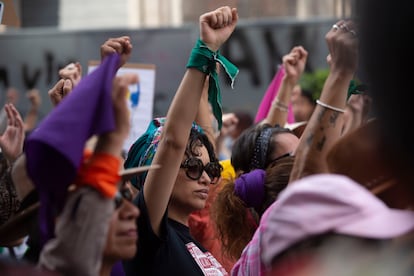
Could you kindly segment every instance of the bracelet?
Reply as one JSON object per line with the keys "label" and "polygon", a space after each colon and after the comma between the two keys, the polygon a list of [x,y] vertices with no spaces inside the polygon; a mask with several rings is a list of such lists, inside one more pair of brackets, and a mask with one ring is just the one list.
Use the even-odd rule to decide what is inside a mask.
{"label": "bracelet", "polygon": [[335,107],[322,102],[320,100],[316,100],[316,103],[323,107],[333,110],[338,112],[343,113],[345,112],[345,110],[340,108]]}
{"label": "bracelet", "polygon": [[279,99],[276,98],[273,103],[272,106],[273,106],[277,109],[279,109],[279,110],[284,112],[288,112],[288,106],[280,102]]}

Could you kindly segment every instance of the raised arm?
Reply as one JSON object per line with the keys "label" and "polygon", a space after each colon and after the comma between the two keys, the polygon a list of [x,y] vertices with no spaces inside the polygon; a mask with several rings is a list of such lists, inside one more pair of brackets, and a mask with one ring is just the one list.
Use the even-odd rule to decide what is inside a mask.
{"label": "raised arm", "polygon": [[24,123],[19,113],[13,104],[7,104],[4,106],[7,116],[7,125],[6,129],[3,134],[0,135],[0,147],[3,154],[10,166],[23,152],[23,147],[25,136],[24,127]]}
{"label": "raised arm", "polygon": [[[127,74],[113,78],[112,99],[115,122],[115,129],[99,136],[96,148],[91,157],[84,162],[79,171],[76,183],[77,189],[69,196],[64,208],[57,221],[56,230],[56,237],[48,242],[44,247],[39,258],[39,266],[66,275],[98,275],[102,264],[102,257],[107,239],[110,218],[114,211],[113,198],[120,180],[119,171],[121,160],[121,149],[129,131],[129,113],[125,98],[128,86],[138,80],[135,74]],[[75,252],[82,252],[82,254],[72,254]]]}
{"label": "raised arm", "polygon": [[25,128],[25,132],[27,133],[33,130],[36,126],[39,120],[39,115],[41,103],[41,97],[38,89],[31,89],[27,94],[27,98],[29,99],[30,103],[30,107],[27,114],[26,115],[24,120]]}
{"label": "raised arm", "polygon": [[307,51],[301,46],[297,46],[293,47],[289,54],[285,55],[283,58],[283,64],[285,72],[280,86],[277,94],[275,98],[273,99],[272,104],[266,117],[261,123],[265,123],[269,124],[273,126],[277,124],[283,127],[287,121],[289,102],[290,104],[291,93],[294,87],[297,83],[304,70],[306,63],[308,55]]}
{"label": "raised arm", "polygon": [[291,175],[290,182],[308,175],[327,172],[326,156],[332,145],[340,138],[343,127],[343,117],[349,84],[355,73],[358,62],[358,40],[355,34],[353,21],[349,21],[339,20],[325,36],[329,51],[328,60],[330,71],[326,80],[316,107],[305,129],[295,155],[296,155],[295,162]]}
{"label": "raised arm", "polygon": [[[206,74],[194,68],[188,68],[185,73],[167,113],[167,118],[153,163],[161,165],[162,170],[157,173],[149,172],[145,181],[143,192],[148,212],[152,227],[155,233],[159,234],[161,221],[167,207],[178,173],[189,137],[191,127],[197,112],[206,78]],[[200,40],[213,52],[217,52],[221,45],[227,40],[234,30],[238,19],[237,10],[226,6],[204,14],[200,16]]]}
{"label": "raised arm", "polygon": [[119,67],[122,67],[127,61],[129,59],[132,52],[132,44],[129,36],[122,36],[120,37],[107,39],[100,47],[101,59],[102,60],[107,56],[114,53],[118,53],[122,55],[121,56]]}
{"label": "raised arm", "polygon": [[18,209],[20,205],[21,198],[17,192],[11,177],[11,171],[12,165],[15,161],[23,152],[23,145],[25,137],[23,121],[19,113],[13,104],[6,104],[4,108],[7,115],[7,125],[5,131],[0,136],[0,148],[3,156],[0,159],[0,225],[6,222]]}
{"label": "raised arm", "polygon": [[[59,75],[60,79],[55,85],[55,86],[48,91],[48,95],[54,107],[58,105],[62,100],[65,97],[76,87],[82,78],[82,65],[78,62],[73,63],[69,63],[64,67],[59,70]],[[121,56],[119,67],[123,66],[129,58],[131,54],[132,50],[132,45],[129,36],[122,36],[120,37],[107,39],[100,47],[100,55],[102,60],[107,56],[113,53],[119,53]]]}
{"label": "raised arm", "polygon": [[[214,125],[213,120],[215,120],[211,110],[211,107],[208,101],[208,95],[209,77],[207,77],[204,84],[203,88],[203,92],[201,98],[198,111],[196,117],[195,122],[202,128],[204,132],[208,137],[213,146],[216,146],[216,136],[217,130],[215,126]],[[215,150],[217,154],[218,149],[216,147]]]}
{"label": "raised arm", "polygon": [[55,86],[48,91],[48,95],[54,107],[56,107],[62,100],[65,97],[77,86],[80,81],[82,77],[82,68],[80,62],[70,63],[61,69],[59,71],[59,75],[60,79],[55,85]]}

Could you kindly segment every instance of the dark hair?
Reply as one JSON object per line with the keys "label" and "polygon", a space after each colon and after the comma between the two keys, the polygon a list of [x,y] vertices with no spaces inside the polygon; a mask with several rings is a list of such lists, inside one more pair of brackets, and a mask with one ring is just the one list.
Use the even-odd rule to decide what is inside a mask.
{"label": "dark hair", "polygon": [[252,168],[252,162],[254,158],[255,152],[257,145],[257,141],[261,133],[266,129],[271,128],[272,131],[270,140],[268,141],[268,145],[267,150],[264,154],[264,159],[262,163],[257,167],[264,170],[270,162],[272,158],[272,152],[274,154],[276,145],[273,141],[275,135],[282,133],[291,133],[294,135],[291,130],[277,126],[273,127],[268,124],[255,124],[243,132],[234,143],[232,150],[231,159],[231,163],[234,168],[236,172],[249,172]]}
{"label": "dark hair", "polygon": [[313,105],[316,105],[316,99],[313,98],[313,94],[312,91],[301,87],[300,89],[301,91],[301,96],[302,96],[307,99],[307,101]]}
{"label": "dark hair", "polygon": [[219,162],[219,161],[215,153],[214,148],[212,144],[208,138],[206,134],[200,132],[192,128],[190,134],[189,138],[185,152],[185,155],[188,157],[195,156],[199,156],[200,154],[197,149],[203,145],[205,146],[208,152],[210,160],[210,162]]}
{"label": "dark hair", "polygon": [[254,119],[252,115],[249,112],[241,110],[236,110],[234,113],[237,118],[238,118],[237,129],[236,138],[246,129],[247,129],[253,125],[254,123]]}
{"label": "dark hair", "polygon": [[[132,144],[128,151],[127,157],[124,163],[124,168],[130,168],[140,166],[149,165],[151,164],[160,140],[161,134],[166,121],[166,117],[157,117],[152,120],[148,126],[146,131]],[[131,179],[132,185],[139,190],[141,190],[146,178],[148,172],[145,172]],[[206,147],[209,152],[210,158],[215,158],[214,153],[213,156],[211,152],[212,144],[206,142],[207,137],[202,137],[199,139]],[[189,140],[194,139],[190,136],[196,135],[192,131],[198,132],[202,132],[202,128],[195,123],[193,123],[191,129]],[[191,146],[187,144],[187,150],[186,154],[190,156],[195,155],[187,151],[189,150],[188,146],[194,150],[193,145],[194,141],[190,141]]]}
{"label": "dark hair", "polygon": [[261,218],[266,209],[277,199],[279,195],[287,186],[289,182],[290,175],[293,165],[295,159],[294,156],[288,156],[278,160],[277,162],[272,163],[266,168],[265,187],[265,197],[262,205],[260,210],[256,210]]}

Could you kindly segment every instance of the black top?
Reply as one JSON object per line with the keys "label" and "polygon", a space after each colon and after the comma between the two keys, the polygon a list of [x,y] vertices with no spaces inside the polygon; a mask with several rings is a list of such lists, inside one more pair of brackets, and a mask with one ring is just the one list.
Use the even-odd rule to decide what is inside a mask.
{"label": "black top", "polygon": [[133,259],[128,261],[123,262],[126,275],[223,275],[227,275],[226,271],[216,259],[192,237],[188,227],[167,217],[167,212],[164,216],[161,226],[161,236],[157,237],[151,228],[149,220],[148,213],[142,193],[137,196],[134,202],[140,210],[140,215],[137,220],[139,240],[138,241],[137,253]]}

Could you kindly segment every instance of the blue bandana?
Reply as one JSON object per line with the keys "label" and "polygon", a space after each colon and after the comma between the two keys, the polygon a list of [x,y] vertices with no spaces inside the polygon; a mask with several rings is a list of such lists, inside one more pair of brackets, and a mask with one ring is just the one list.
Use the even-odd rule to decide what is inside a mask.
{"label": "blue bandana", "polygon": [[[160,117],[158,118],[154,118],[149,125],[145,133],[138,138],[133,144],[129,150],[127,158],[124,164],[124,168],[126,169],[140,166],[151,165],[152,161],[157,150],[163,128],[165,124],[166,118],[164,117]],[[146,176],[147,176],[147,172],[141,174],[135,178],[131,179],[132,185],[138,189],[142,189]],[[193,122],[192,127],[199,132],[203,134],[202,128]]]}

